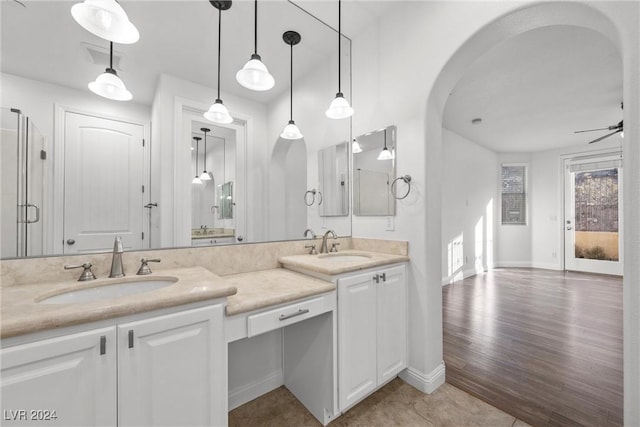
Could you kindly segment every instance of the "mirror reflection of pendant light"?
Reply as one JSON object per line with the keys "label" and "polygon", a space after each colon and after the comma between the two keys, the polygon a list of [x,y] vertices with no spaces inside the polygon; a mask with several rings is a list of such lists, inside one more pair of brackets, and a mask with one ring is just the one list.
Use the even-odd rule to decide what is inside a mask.
{"label": "mirror reflection of pendant light", "polygon": [[198,148],[199,142],[202,138],[196,136],[192,138],[196,141],[196,155],[195,172],[195,176],[192,181],[192,184],[202,184],[201,180],[198,176],[198,154],[199,150]]}
{"label": "mirror reflection of pendant light", "polygon": [[355,154],[361,153],[363,151],[360,145],[357,140],[357,139],[354,138],[352,144],[352,153]]}
{"label": "mirror reflection of pendant light", "polygon": [[387,147],[386,137],[387,131],[385,127],[384,132],[384,147],[377,158],[377,160],[389,160],[393,159],[393,156],[391,152]]}
{"label": "mirror reflection of pendant light", "polygon": [[257,44],[258,0],[254,0],[254,13],[255,17],[254,22],[254,52],[251,56],[250,60],[246,63],[242,69],[237,72],[236,77],[237,81],[243,86],[251,90],[260,91],[265,91],[270,89],[274,86],[275,82],[274,78],[268,71],[260,56],[257,52]]}
{"label": "mirror reflection of pendant light", "polygon": [[112,100],[123,101],[127,101],[132,99],[132,94],[126,88],[122,80],[118,77],[116,72],[113,68],[113,42],[110,42],[110,62],[109,66],[104,73],[98,76],[95,81],[88,84],[89,89],[96,94]]}
{"label": "mirror reflection of pendant light", "polygon": [[290,47],[290,80],[291,84],[290,89],[290,119],[280,136],[285,139],[294,140],[303,138],[303,136],[293,120],[293,46],[299,43],[301,40],[300,34],[294,31],[286,31],[283,35],[283,39]]}
{"label": "mirror reflection of pendant light", "polygon": [[86,0],[72,6],[71,13],[76,22],[85,29],[93,34],[106,40],[115,42],[121,44],[131,44],[139,41],[139,33],[135,26],[130,22],[126,13],[122,7],[114,0]]}
{"label": "mirror reflection of pendant light", "polygon": [[211,131],[210,130],[209,128],[203,128],[199,129],[204,133],[204,166],[203,172],[199,177],[201,181],[207,181],[212,179],[211,177],[211,173],[206,171],[207,149],[207,133]]}
{"label": "mirror reflection of pendant light", "polygon": [[335,98],[331,103],[325,114],[328,118],[335,119],[340,119],[347,118],[353,115],[354,111],[351,107],[341,91],[341,17],[341,0],[338,0],[338,9],[339,13],[338,20],[338,92]]}
{"label": "mirror reflection of pendant light", "polygon": [[232,123],[233,119],[230,115],[227,109],[220,98],[220,68],[221,46],[221,12],[230,8],[233,2],[231,1],[210,0],[210,3],[219,11],[218,28],[218,65],[217,88],[217,98],[206,113],[203,114],[205,118],[215,123],[226,124]]}

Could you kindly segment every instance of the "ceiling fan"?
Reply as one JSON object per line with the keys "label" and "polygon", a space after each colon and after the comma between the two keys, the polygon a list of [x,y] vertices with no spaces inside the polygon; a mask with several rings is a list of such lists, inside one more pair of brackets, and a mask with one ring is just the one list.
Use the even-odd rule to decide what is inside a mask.
{"label": "ceiling fan", "polygon": [[[598,142],[615,134],[623,131],[623,121],[621,120],[618,124],[602,128],[586,130],[574,131],[574,133],[580,133],[597,131],[608,130],[612,132],[588,142],[590,144]],[[623,108],[623,104],[621,102],[621,108]]]}

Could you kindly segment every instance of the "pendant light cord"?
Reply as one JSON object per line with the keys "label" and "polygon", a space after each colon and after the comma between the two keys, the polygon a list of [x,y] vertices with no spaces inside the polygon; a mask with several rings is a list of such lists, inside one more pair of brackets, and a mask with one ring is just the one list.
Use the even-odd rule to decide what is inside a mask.
{"label": "pendant light cord", "polygon": [[257,45],[258,41],[257,32],[258,10],[258,0],[255,0],[254,5],[254,17],[255,15],[254,24],[254,54],[257,55]]}
{"label": "pendant light cord", "polygon": [[197,139],[196,140],[196,157],[195,174],[196,178],[198,175],[198,159],[199,147],[199,143]]}
{"label": "pendant light cord", "polygon": [[[204,132],[204,149],[203,162],[204,170],[206,173],[206,163],[207,143],[207,132]],[[386,141],[385,144],[386,146]]]}
{"label": "pendant light cord", "polygon": [[293,44],[290,44],[290,84],[291,88],[290,93],[290,120],[293,121],[292,115],[293,109],[293,105],[292,107],[293,101]]}
{"label": "pendant light cord", "polygon": [[217,98],[219,101],[220,97],[220,71],[221,49],[221,9],[218,9],[219,13],[218,38],[218,69],[217,84],[218,88],[217,93]]}
{"label": "pendant light cord", "polygon": [[110,45],[110,65],[109,67],[112,71],[113,69],[113,43],[111,40]]}
{"label": "pendant light cord", "polygon": [[341,0],[338,0],[339,4],[338,35],[338,92],[341,93]]}

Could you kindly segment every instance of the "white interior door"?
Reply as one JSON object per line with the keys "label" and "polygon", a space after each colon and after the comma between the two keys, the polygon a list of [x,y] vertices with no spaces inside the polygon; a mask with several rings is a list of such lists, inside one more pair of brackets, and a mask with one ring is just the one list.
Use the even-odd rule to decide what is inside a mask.
{"label": "white interior door", "polygon": [[125,122],[66,111],[65,115],[64,148],[64,253],[75,253],[105,251],[112,250],[115,236],[121,236],[126,250],[143,249],[144,211],[143,204],[144,165],[143,126]]}
{"label": "white interior door", "polygon": [[583,159],[566,160],[565,165],[565,268],[568,270],[617,275],[623,275],[622,190],[622,162],[618,154],[613,156]]}

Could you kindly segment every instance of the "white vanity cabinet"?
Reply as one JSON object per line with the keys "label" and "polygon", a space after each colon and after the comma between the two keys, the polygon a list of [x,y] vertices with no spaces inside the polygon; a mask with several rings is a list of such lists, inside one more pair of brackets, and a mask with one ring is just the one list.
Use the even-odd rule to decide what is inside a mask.
{"label": "white vanity cabinet", "polygon": [[407,289],[406,270],[404,265],[400,265],[368,272],[345,276],[338,278],[338,316],[339,356],[339,410],[344,411],[396,376],[399,372],[407,366],[407,333],[408,329],[407,308]]}
{"label": "white vanity cabinet", "polygon": [[116,328],[112,326],[104,328],[52,338],[6,348],[0,351],[2,362],[1,389],[2,425],[29,425],[68,426],[115,425],[117,409],[116,402]]}
{"label": "white vanity cabinet", "polygon": [[[224,308],[222,303],[179,311],[167,309],[155,314],[137,315],[111,321],[111,326],[36,341],[3,348],[0,352],[2,359],[2,416],[11,418],[17,410],[32,410],[55,411],[56,419],[41,421],[31,418],[14,420],[16,425],[38,424],[71,426],[110,425],[128,426],[155,425],[227,425],[227,349],[224,331]],[[11,421],[3,420],[3,425],[10,425]]]}

